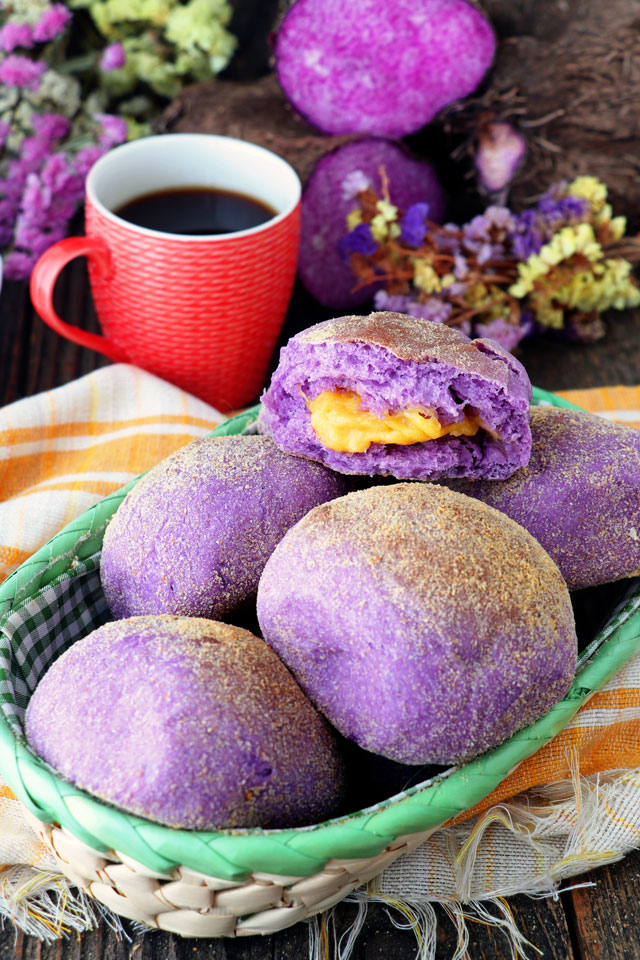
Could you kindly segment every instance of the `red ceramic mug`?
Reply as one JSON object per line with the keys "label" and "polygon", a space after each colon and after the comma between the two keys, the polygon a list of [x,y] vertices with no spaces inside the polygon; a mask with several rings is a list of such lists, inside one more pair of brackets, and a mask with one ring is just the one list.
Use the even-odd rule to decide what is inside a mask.
{"label": "red ceramic mug", "polygon": [[[47,325],[74,342],[99,351],[113,360],[136,364],[172,382],[224,411],[239,407],[257,398],[287,309],[296,270],[299,236],[301,187],[297,174],[284,160],[261,147],[237,139],[201,134],[168,134],[148,137],[119,146],[102,157],[92,168],[86,182],[85,237],[64,239],[45,252],[33,269],[30,292],[35,308]],[[201,187],[243,194],[265,203],[276,215],[256,227],[231,233],[198,236],[164,232],[135,225],[114,213],[136,197],[169,190]],[[64,322],[53,309],[52,296],[56,280],[63,267],[76,256],[87,256],[92,293],[103,336],[86,332]]]}

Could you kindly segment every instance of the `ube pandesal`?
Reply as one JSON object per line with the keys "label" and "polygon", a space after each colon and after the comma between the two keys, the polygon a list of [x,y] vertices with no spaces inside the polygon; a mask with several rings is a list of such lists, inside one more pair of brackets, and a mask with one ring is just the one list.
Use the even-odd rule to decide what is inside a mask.
{"label": "ube pandesal", "polygon": [[69,648],[46,673],[33,694],[26,713],[26,734],[31,747],[69,782],[127,811],[171,826],[202,830],[252,826],[275,827],[298,825],[322,820],[335,811],[343,789],[343,768],[332,734],[280,660],[264,642],[245,630],[205,619],[153,616],[109,622]]}
{"label": "ube pandesal", "polygon": [[464,334],[446,326],[391,312],[377,312],[365,317],[348,316],[326,321],[299,333],[282,350],[278,367],[264,396],[259,425],[285,451],[319,461],[346,474],[391,475],[397,478],[434,480],[453,477],[476,477],[503,479],[528,462],[530,452],[529,407],[532,386],[522,365],[492,340],[469,340]]}
{"label": "ube pandesal", "polygon": [[640,431],[579,410],[542,406],[531,409],[532,452],[529,464],[501,483],[455,482],[454,488],[478,499],[503,512],[526,528],[542,545],[556,562],[570,589],[589,587],[640,574]]}
{"label": "ube pandesal", "polygon": [[180,449],[144,475],[126,497],[106,529],[101,560],[101,580],[107,602],[114,617],[167,613],[179,615],[223,618],[254,597],[264,564],[284,533],[312,507],[347,492],[346,480],[316,463],[285,455],[265,436],[231,436],[199,439]]}
{"label": "ube pandesal", "polygon": [[547,712],[568,690],[576,667],[577,641],[568,590],[556,565],[533,537],[512,520],[484,504],[438,485],[408,483],[379,486],[350,494],[314,509],[285,535],[265,567],[258,590],[258,616],[264,638],[288,666],[309,697],[339,731],[365,749],[403,763],[450,763],[464,760],[491,748]]}

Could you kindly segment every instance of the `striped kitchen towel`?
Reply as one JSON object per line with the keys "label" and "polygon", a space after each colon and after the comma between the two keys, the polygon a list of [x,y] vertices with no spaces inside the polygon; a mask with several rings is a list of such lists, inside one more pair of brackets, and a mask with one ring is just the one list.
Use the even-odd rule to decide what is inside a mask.
{"label": "striped kitchen towel", "polygon": [[131,365],[115,364],[98,370],[67,385],[18,401],[0,410],[0,581],[77,515],[189,441],[205,435],[225,418],[217,410],[166,382]]}

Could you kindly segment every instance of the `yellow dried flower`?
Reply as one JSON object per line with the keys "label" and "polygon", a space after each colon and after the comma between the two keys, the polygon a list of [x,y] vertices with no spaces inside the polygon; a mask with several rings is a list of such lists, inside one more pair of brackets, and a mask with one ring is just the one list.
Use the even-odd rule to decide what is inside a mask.
{"label": "yellow dried flower", "polygon": [[351,231],[355,229],[359,225],[362,223],[362,210],[358,207],[356,207],[347,215],[346,222],[348,230]]}
{"label": "yellow dried flower", "polygon": [[384,242],[388,236],[388,225],[382,214],[376,214],[370,222],[371,232],[374,239],[379,243]]}
{"label": "yellow dried flower", "polygon": [[441,291],[441,280],[437,273],[426,259],[415,259],[413,263],[414,269],[414,285],[421,290],[429,294]]}
{"label": "yellow dried flower", "polygon": [[549,270],[549,266],[543,262],[540,256],[536,254],[532,254],[525,262],[518,264],[518,279],[509,289],[509,293],[516,298],[522,298],[532,291],[536,280],[545,275]]}
{"label": "yellow dried flower", "polygon": [[611,308],[624,309],[640,305],[640,291],[631,278],[631,265],[628,261],[620,259],[610,259],[590,270],[582,271],[575,275],[554,294],[555,300],[567,308],[587,312],[601,312]]}
{"label": "yellow dried flower", "polygon": [[569,185],[568,190],[569,195],[581,197],[588,200],[592,207],[593,212],[597,213],[603,209],[607,198],[607,186],[593,176],[580,176]]}
{"label": "yellow dried flower", "polygon": [[471,306],[476,308],[481,306],[486,301],[488,293],[488,290],[485,284],[481,283],[477,283],[470,286],[465,293],[465,299],[469,304]]}
{"label": "yellow dried flower", "polygon": [[388,201],[382,199],[377,201],[376,208],[386,222],[390,222],[396,220],[399,209]]}
{"label": "yellow dried flower", "polygon": [[552,306],[550,300],[542,299],[536,301],[533,305],[536,320],[541,324],[552,329],[562,329],[564,322],[564,314],[562,309]]}
{"label": "yellow dried flower", "polygon": [[627,223],[625,216],[619,216],[614,218],[610,222],[609,227],[613,241],[620,240],[624,235],[626,231]]}
{"label": "yellow dried flower", "polygon": [[531,255],[525,262],[518,265],[519,278],[509,289],[509,293],[516,298],[522,298],[532,291],[537,280],[549,273],[553,267],[579,253],[595,263],[602,257],[602,248],[596,238],[592,225],[588,223],[579,224],[565,227],[554,234],[550,242],[543,247],[538,254]]}
{"label": "yellow dried flower", "polygon": [[594,218],[595,223],[599,225],[607,223],[612,219],[613,211],[611,205],[606,202],[596,214]]}

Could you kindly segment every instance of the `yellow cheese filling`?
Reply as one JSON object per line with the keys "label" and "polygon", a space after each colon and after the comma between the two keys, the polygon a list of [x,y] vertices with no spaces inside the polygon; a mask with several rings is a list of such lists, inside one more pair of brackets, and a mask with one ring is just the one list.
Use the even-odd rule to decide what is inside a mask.
{"label": "yellow cheese filling", "polygon": [[337,452],[357,453],[366,451],[372,443],[407,445],[434,439],[447,435],[458,436],[472,436],[479,430],[480,422],[478,415],[465,416],[464,420],[443,426],[430,410],[416,407],[379,417],[374,413],[361,408],[361,398],[354,392],[337,390],[321,392],[315,399],[306,401],[311,415],[311,426],[324,446]]}

